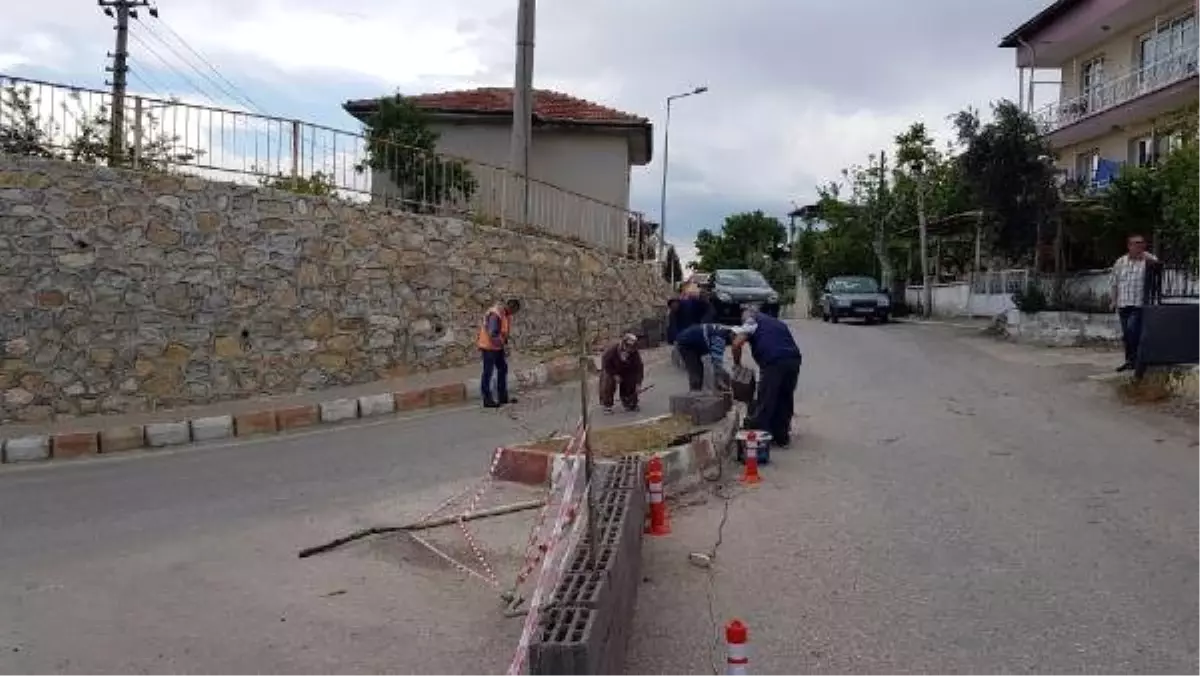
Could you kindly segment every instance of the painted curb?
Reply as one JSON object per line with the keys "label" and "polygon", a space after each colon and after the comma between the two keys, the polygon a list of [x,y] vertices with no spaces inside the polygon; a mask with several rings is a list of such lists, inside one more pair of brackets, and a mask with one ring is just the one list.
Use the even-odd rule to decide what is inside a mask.
{"label": "painted curb", "polygon": [[[90,428],[47,435],[25,435],[8,439],[0,438],[0,463],[20,463],[177,446],[198,442],[274,434],[290,430],[457,404],[479,400],[478,379],[467,382],[437,385],[415,390],[408,390],[351,398],[332,399],[315,404],[292,405],[237,414],[217,415],[130,426]],[[517,391],[526,391],[575,381],[578,377],[578,359],[574,357],[559,357],[530,368],[509,372]],[[103,426],[103,418],[97,418],[96,425]]]}
{"label": "painted curb", "polygon": [[[736,417],[732,413],[686,444],[672,447],[656,454],[662,460],[664,467],[664,485],[677,489],[698,478],[701,472],[717,461],[732,439],[736,430]],[[492,478],[529,485],[554,485],[569,461],[560,453],[554,453],[519,447],[503,447],[493,469]],[[603,466],[616,464],[614,460],[600,460],[595,464]]]}

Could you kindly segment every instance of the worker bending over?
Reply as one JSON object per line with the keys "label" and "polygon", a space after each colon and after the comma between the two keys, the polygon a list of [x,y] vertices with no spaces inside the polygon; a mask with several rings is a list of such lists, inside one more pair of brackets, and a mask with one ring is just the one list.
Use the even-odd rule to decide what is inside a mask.
{"label": "worker bending over", "polygon": [[612,414],[614,404],[614,396],[619,392],[621,403],[626,411],[638,411],[640,388],[644,378],[644,365],[637,346],[637,337],[632,334],[625,334],[620,341],[606,349],[601,358],[601,372],[599,382],[599,398],[605,413]]}
{"label": "worker bending over", "polygon": [[[508,371],[507,356],[512,317],[520,310],[520,300],[510,299],[503,304],[494,306],[488,310],[480,327],[477,342],[482,358],[481,393],[482,404],[486,408],[496,408],[505,404],[516,403],[516,399],[509,396],[507,379]],[[491,383],[494,375],[496,382],[496,398],[492,398]]]}
{"label": "worker bending over", "polygon": [[718,381],[722,380],[724,351],[731,338],[731,329],[725,326],[709,323],[699,323],[682,330],[676,337],[676,348],[683,362],[688,375],[689,391],[696,392],[704,388],[704,358],[708,357],[713,364],[714,378]]}
{"label": "worker bending over", "polygon": [[801,353],[789,327],[782,321],[753,308],[744,313],[744,324],[733,329],[732,353],[734,366],[741,366],[743,345],[749,343],[752,356],[759,369],[759,379],[755,410],[746,419],[744,428],[763,430],[771,434],[773,444],[785,448],[790,442],[790,427],[794,409],[794,399],[802,359]]}

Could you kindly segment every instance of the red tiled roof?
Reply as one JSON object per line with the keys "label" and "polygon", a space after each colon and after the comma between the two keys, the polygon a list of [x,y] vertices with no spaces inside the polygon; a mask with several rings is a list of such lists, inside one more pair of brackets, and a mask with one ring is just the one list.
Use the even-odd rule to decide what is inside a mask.
{"label": "red tiled roof", "polygon": [[[547,122],[579,122],[601,124],[608,123],[626,125],[650,124],[647,119],[558,92],[538,89],[534,91],[534,115]],[[476,89],[424,94],[406,97],[418,107],[431,112],[492,114],[512,112],[513,93],[511,88],[489,87]],[[367,111],[377,105],[375,100],[349,101],[344,107],[350,112]]]}

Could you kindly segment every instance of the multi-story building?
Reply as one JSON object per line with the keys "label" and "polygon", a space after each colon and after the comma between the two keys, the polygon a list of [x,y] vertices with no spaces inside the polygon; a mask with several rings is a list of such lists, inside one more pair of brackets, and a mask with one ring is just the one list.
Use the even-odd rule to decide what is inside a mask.
{"label": "multi-story building", "polygon": [[[1103,185],[1126,164],[1151,164],[1180,141],[1175,129],[1181,112],[1196,104],[1200,90],[1197,75],[1198,51],[1195,3],[1190,0],[1057,0],[1001,40],[1000,47],[1014,49],[1022,83],[1019,98],[1037,120],[1056,152],[1058,165],[1069,177],[1094,187]],[[1062,74],[1058,101],[1037,108],[1033,102],[1035,87],[1031,85],[1038,70],[1057,70]]]}

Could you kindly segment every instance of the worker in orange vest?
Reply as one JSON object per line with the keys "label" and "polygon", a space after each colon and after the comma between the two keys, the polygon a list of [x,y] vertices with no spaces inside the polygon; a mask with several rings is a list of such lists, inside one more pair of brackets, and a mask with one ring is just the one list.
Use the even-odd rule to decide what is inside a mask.
{"label": "worker in orange vest", "polygon": [[[507,356],[512,317],[520,310],[520,300],[510,299],[502,305],[496,305],[489,309],[479,330],[477,343],[482,359],[481,396],[484,408],[497,408],[505,404],[516,403],[516,399],[509,396],[507,379],[508,373]],[[494,374],[496,381],[496,398],[492,397],[491,384]]]}

